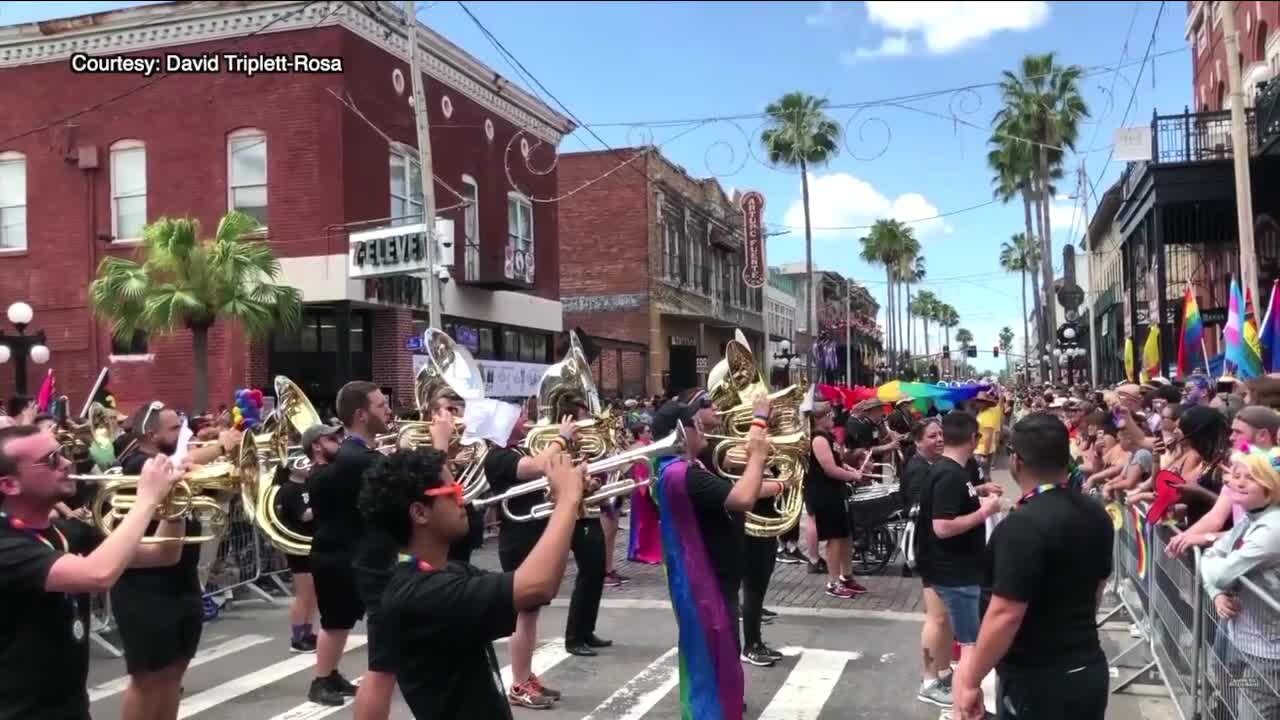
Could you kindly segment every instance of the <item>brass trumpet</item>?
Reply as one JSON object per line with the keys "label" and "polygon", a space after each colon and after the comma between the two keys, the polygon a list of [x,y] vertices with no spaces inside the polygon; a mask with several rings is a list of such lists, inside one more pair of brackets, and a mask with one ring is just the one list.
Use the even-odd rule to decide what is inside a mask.
{"label": "brass trumpet", "polygon": [[[634,448],[588,464],[585,469],[588,476],[604,474],[610,476],[619,475],[633,464],[660,456],[673,455],[683,452],[685,445],[685,434],[682,426],[677,425],[676,429],[664,438],[648,445]],[[513,522],[525,522],[544,519],[550,516],[554,507],[554,502],[544,502],[534,506],[527,515],[514,514],[509,507],[509,501],[517,497],[549,490],[549,480],[544,477],[513,486],[503,493],[474,501],[472,505],[480,510],[500,502],[504,515]],[[614,480],[606,483],[581,502],[584,507],[593,508],[607,501],[649,484],[652,478],[638,481],[630,478]]]}

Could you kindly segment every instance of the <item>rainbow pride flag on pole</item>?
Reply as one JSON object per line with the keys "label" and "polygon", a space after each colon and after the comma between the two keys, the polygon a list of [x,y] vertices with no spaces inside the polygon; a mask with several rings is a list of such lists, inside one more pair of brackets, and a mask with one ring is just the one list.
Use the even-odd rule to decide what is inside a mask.
{"label": "rainbow pride flag on pole", "polygon": [[1135,378],[1134,367],[1135,363],[1134,354],[1134,346],[1132,337],[1126,337],[1124,347],[1124,360],[1125,377],[1128,382],[1134,382]]}
{"label": "rainbow pride flag on pole", "polygon": [[1184,299],[1184,308],[1182,329],[1179,339],[1177,359],[1177,373],[1179,377],[1185,377],[1191,374],[1194,368],[1203,365],[1203,359],[1200,358],[1204,331],[1203,324],[1196,299],[1191,287],[1188,286]]}
{"label": "rainbow pride flag on pole", "polygon": [[1234,366],[1236,378],[1247,379],[1262,375],[1261,350],[1256,327],[1251,317],[1247,317],[1247,307],[1238,282],[1232,279],[1227,322],[1224,328],[1225,350],[1225,360]]}
{"label": "rainbow pride flag on pole", "polygon": [[1261,329],[1260,342],[1262,349],[1262,362],[1265,372],[1280,372],[1280,312],[1277,312],[1280,301],[1280,280],[1276,280],[1273,284],[1272,291]]}
{"label": "rainbow pride flag on pole", "polygon": [[1158,325],[1151,324],[1144,345],[1141,373],[1141,382],[1146,383],[1152,378],[1161,375],[1160,368],[1160,356],[1159,329]]}
{"label": "rainbow pride flag on pole", "polygon": [[681,720],[740,720],[744,713],[745,681],[737,644],[739,631],[736,619],[730,615],[699,528],[688,486],[689,461],[683,459],[672,459],[661,465],[655,494],[659,507],[659,521],[669,590],[678,625]]}

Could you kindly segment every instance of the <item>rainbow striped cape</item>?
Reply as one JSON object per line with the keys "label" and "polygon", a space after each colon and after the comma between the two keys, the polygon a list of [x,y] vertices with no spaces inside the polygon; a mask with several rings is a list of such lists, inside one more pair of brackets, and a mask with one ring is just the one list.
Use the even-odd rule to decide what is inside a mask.
{"label": "rainbow striped cape", "polygon": [[729,613],[700,531],[687,483],[689,462],[680,458],[670,458],[659,463],[659,474],[654,495],[659,505],[661,535],[669,590],[677,621],[679,641],[680,696],[683,720],[741,720],[744,713],[744,679],[737,642],[738,627]]}

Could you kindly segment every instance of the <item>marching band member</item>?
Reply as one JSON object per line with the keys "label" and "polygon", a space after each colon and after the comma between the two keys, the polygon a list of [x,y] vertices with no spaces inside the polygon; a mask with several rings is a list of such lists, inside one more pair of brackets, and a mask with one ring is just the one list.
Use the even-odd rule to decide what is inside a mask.
{"label": "marching band member", "polygon": [[[183,544],[180,549],[181,557],[176,565],[127,569],[111,591],[112,609],[122,643],[130,682],[123,696],[122,717],[126,720],[172,720],[178,712],[183,676],[198,647],[203,625],[202,591],[198,571],[201,548],[199,544]],[[150,458],[176,453],[184,423],[178,412],[152,401],[136,430],[141,433],[140,440],[119,459],[119,466],[125,475],[139,475]],[[221,432],[218,443],[188,450],[184,465],[201,465],[234,451],[240,441],[240,433],[234,430]],[[201,532],[200,522],[188,517],[185,530],[193,535]]]}
{"label": "marching band member", "polygon": [[[94,527],[77,521],[49,519],[55,504],[72,496],[77,488],[68,477],[71,467],[54,437],[31,426],[0,428],[0,613],[7,629],[0,634],[0,720],[89,720],[89,700],[87,695],[89,606],[88,593],[108,591],[128,567],[158,567],[178,563],[180,544],[170,543],[143,546],[139,544],[155,512],[179,477],[162,455],[143,462],[132,507],[108,538]],[[158,529],[159,536],[178,537],[184,531],[180,522],[164,522]]]}
{"label": "marching band member", "polygon": [[661,468],[655,494],[658,501],[668,582],[679,631],[682,719],[687,720],[738,720],[744,714],[744,677],[740,657],[738,629],[738,596],[742,575],[742,541],[745,536],[744,514],[759,500],[769,449],[766,430],[770,409],[768,397],[758,397],[753,401],[755,418],[747,440],[748,459],[740,480],[733,482],[709,472],[697,458],[708,447],[704,433],[716,429],[720,420],[704,393],[698,393],[690,404],[672,400],[659,410],[653,424],[654,434],[663,438],[681,424],[686,430],[686,456],[666,461]]}
{"label": "marching band member", "polygon": [[[376,435],[386,430],[390,416],[389,403],[376,384],[364,381],[352,381],[343,386],[335,399],[336,411],[346,435],[332,462],[314,471],[308,484],[315,528],[310,557],[310,562],[322,627],[317,641],[316,672],[307,696],[313,702],[334,706],[343,704],[344,696],[356,695],[355,687],[337,670],[349,632],[365,613],[365,606],[357,586],[356,572],[353,564],[362,548],[363,524],[356,505],[364,472],[379,455],[371,446]],[[369,667],[374,670],[382,659],[377,653],[375,624],[369,623]]]}
{"label": "marching band member", "polygon": [[373,464],[359,502],[367,524],[391,538],[403,552],[386,589],[381,612],[388,631],[400,637],[401,654],[396,672],[403,695],[415,718],[512,718],[510,706],[504,699],[499,665],[491,642],[516,630],[518,613],[535,611],[554,597],[563,576],[573,536],[578,532],[578,507],[584,495],[585,475],[562,452],[537,460],[545,468],[555,506],[535,544],[514,572],[486,573],[466,563],[449,560],[450,547],[468,536],[469,517],[462,498],[462,487],[453,481],[444,453],[433,449],[402,450]]}
{"label": "marching band member", "polygon": [[[547,460],[572,445],[578,438],[575,420],[587,407],[580,396],[566,395],[560,407],[553,408],[553,417],[562,417],[559,435],[537,457],[527,457],[514,449],[494,447],[487,454],[484,464],[486,477],[493,492],[500,494],[515,485],[547,475]],[[540,605],[520,609],[510,644],[512,685],[507,694],[510,703],[533,709],[547,709],[562,696],[559,691],[544,686],[532,670],[532,657],[537,635],[537,623]],[[516,572],[537,546],[547,525],[547,519],[518,523],[503,517],[499,531],[499,560],[504,573]],[[594,636],[594,626],[603,589],[604,564],[602,547],[595,567],[583,561],[589,558],[578,555],[579,544],[593,539],[589,523],[579,523],[573,535],[573,547],[580,577],[584,572],[598,580],[599,589],[595,594],[595,603],[589,614],[591,635],[581,639],[582,645],[571,645],[570,633],[566,632],[566,644],[580,651],[584,648],[595,654],[588,645],[593,643],[603,646],[605,642]],[[526,514],[541,499],[531,494],[511,499],[507,505],[516,514]],[[576,585],[569,613],[570,629],[578,622],[584,622],[585,611],[574,607],[581,596]],[[594,537],[603,545],[602,531],[596,520]]]}

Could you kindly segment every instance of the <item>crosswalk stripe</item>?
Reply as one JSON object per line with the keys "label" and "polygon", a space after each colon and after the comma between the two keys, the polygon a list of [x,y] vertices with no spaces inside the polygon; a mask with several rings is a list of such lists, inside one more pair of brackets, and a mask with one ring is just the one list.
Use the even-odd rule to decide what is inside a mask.
{"label": "crosswalk stripe", "polygon": [[804,649],[799,659],[784,683],[761,714],[758,720],[816,720],[838,682],[846,664],[860,655],[856,653],[811,649]]}
{"label": "crosswalk stripe", "polygon": [[[314,666],[316,658],[308,654],[293,657],[239,677],[209,689],[183,700],[179,709],[178,720],[182,720]],[[367,635],[350,635],[347,642],[346,651],[358,649],[367,643]]]}
{"label": "crosswalk stripe", "polygon": [[[541,643],[535,650],[532,657],[531,670],[535,675],[542,675],[570,656],[564,647],[564,638],[560,637]],[[510,688],[513,677],[511,665],[507,665],[500,670],[504,688]]]}
{"label": "crosswalk stripe", "polygon": [[[254,634],[249,634],[234,637],[226,642],[201,649],[194,657],[188,667],[193,668],[260,644],[270,642],[273,638]],[[127,688],[130,678],[126,675],[92,687],[88,691],[90,703],[94,703],[122,692]]]}
{"label": "crosswalk stripe", "polygon": [[[274,716],[271,720],[319,720],[351,706],[354,698],[349,697],[344,699],[343,705],[335,706],[324,705],[308,701],[301,704],[283,713]],[[358,686],[363,678],[358,677],[350,682]]]}
{"label": "crosswalk stripe", "polygon": [[637,675],[611,695],[582,720],[592,720],[607,718],[614,720],[639,720],[663,699],[679,682],[678,663],[674,661],[678,652],[678,648],[673,647],[654,661]]}

